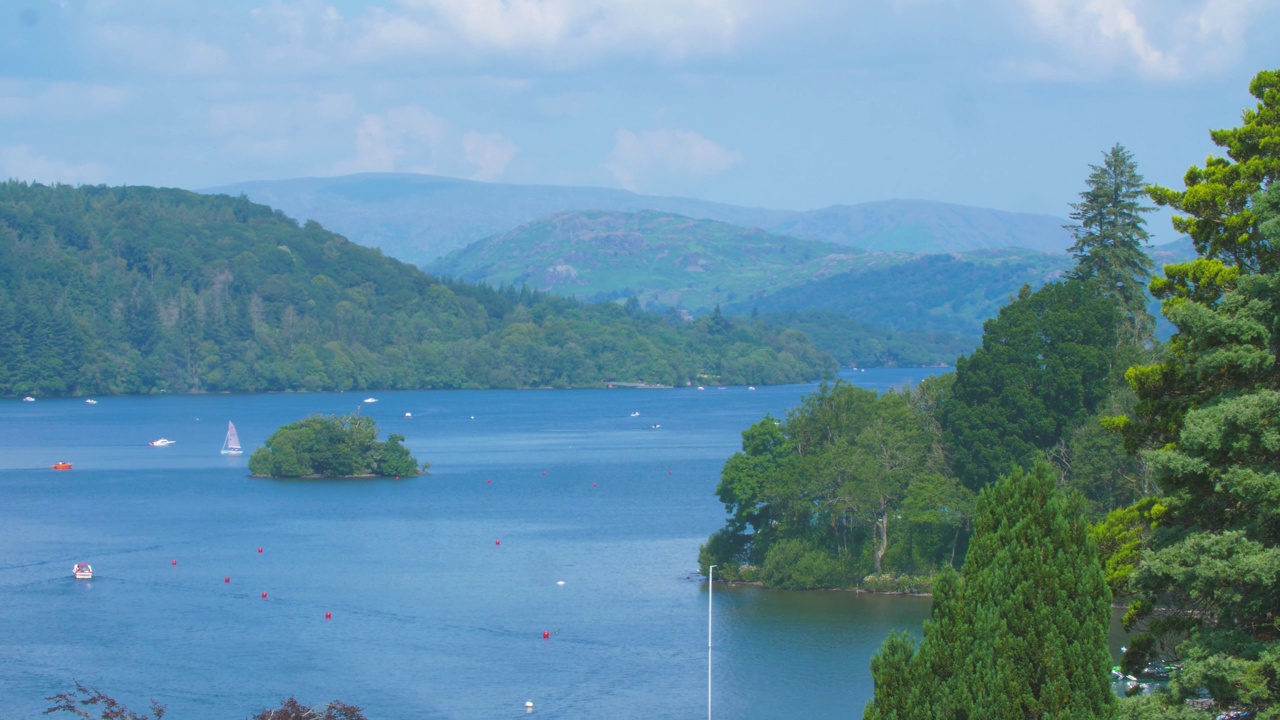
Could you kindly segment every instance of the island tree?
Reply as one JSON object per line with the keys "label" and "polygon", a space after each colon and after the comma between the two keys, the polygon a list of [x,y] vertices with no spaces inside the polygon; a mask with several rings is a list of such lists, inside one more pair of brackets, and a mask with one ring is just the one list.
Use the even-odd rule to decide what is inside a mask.
{"label": "island tree", "polygon": [[377,440],[377,424],[371,417],[356,415],[324,416],[316,415],[280,428],[267,439],[264,446],[254,451],[249,460],[249,471],[256,476],[283,478],[314,477],[370,477],[413,476],[421,472],[418,463],[402,444],[405,439],[403,435],[392,433],[384,443]]}

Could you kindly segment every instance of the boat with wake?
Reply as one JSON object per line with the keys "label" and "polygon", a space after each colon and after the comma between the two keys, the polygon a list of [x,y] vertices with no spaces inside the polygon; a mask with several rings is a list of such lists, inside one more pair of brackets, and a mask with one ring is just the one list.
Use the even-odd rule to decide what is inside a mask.
{"label": "boat with wake", "polygon": [[150,446],[157,447],[163,447],[171,445],[177,442],[163,437],[156,440],[148,442]]}
{"label": "boat with wake", "polygon": [[73,574],[76,579],[92,579],[93,575],[93,571],[91,565],[87,563],[75,563],[73,569]]}

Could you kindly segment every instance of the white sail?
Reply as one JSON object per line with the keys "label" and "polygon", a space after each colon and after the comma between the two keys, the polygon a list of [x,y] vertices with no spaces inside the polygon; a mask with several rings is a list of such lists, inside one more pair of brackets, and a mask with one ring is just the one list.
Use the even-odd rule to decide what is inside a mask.
{"label": "white sail", "polygon": [[233,423],[228,421],[228,429],[221,452],[228,455],[238,455],[243,453],[238,436],[238,435]]}

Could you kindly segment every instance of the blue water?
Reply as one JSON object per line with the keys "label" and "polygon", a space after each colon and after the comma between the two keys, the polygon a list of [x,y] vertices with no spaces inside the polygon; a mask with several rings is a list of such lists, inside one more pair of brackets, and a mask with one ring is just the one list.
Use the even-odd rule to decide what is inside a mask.
{"label": "blue water", "polygon": [[[371,719],[523,717],[525,700],[535,702],[534,715],[549,718],[687,718],[705,714],[707,693],[707,587],[694,573],[698,546],[725,518],[713,492],[724,460],[739,447],[741,431],[768,412],[781,417],[815,386],[722,389],[375,393],[380,402],[363,406],[385,433],[401,432],[414,455],[433,464],[429,475],[400,481],[271,481],[246,478],[246,458],[219,455],[227,420],[234,420],[245,448],[253,449],[276,427],[314,413],[352,412],[368,393],[126,398],[0,402],[0,718],[37,718],[50,696],[82,681],[142,711],[153,697],[181,720],[244,718],[292,693],[307,704],[339,699],[362,706]],[[920,628],[927,599],[716,588],[714,595],[714,715],[727,718],[858,717],[872,690],[867,661],[890,628]],[[846,377],[878,389],[920,380],[928,370],[869,370]],[[74,581],[70,567],[79,560],[94,564],[94,580]],[[178,442],[165,449],[146,445],[162,435]],[[75,469],[58,473],[47,466],[64,459]]]}

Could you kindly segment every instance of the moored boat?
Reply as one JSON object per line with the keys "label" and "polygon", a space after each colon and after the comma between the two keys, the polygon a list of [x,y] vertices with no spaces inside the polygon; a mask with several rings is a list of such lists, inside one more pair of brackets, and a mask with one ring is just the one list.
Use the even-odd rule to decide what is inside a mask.
{"label": "moored boat", "polygon": [[87,563],[75,563],[73,570],[73,574],[76,579],[92,579],[93,575],[93,571],[91,565]]}

